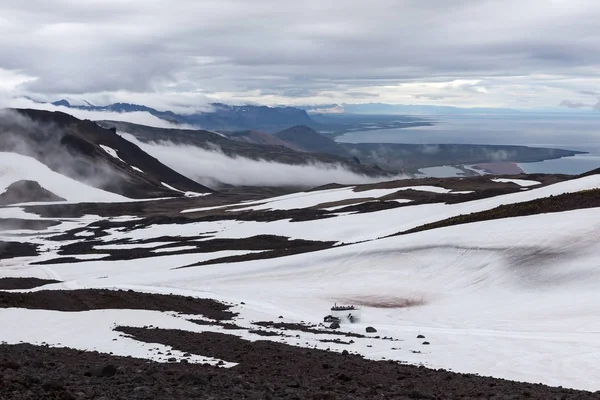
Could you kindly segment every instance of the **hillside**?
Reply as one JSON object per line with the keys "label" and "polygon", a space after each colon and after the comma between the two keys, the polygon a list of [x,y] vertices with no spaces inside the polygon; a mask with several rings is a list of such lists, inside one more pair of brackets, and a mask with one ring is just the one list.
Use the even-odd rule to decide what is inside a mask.
{"label": "hillside", "polygon": [[484,163],[517,162],[521,163],[534,162],[571,156],[585,152],[560,149],[507,145],[448,144],[410,144],[388,143],[338,143],[348,152],[356,156],[364,163],[376,163],[386,170],[401,170],[412,173],[416,173],[421,168],[444,165],[464,165]]}
{"label": "hillside", "polygon": [[[293,150],[297,146],[292,143],[284,146],[280,145],[265,145],[236,140],[230,140],[228,135],[202,130],[189,130],[156,128],[124,122],[112,121],[100,121],[99,124],[107,128],[116,128],[119,132],[131,134],[138,140],[145,143],[157,143],[164,142],[174,145],[191,146],[213,152],[218,151],[231,158],[240,157],[252,160],[261,160],[275,163],[291,165],[307,165],[317,163],[332,167],[340,166],[355,173],[368,176],[386,176],[386,174],[377,167],[366,164],[360,164],[351,159],[332,154],[322,153],[315,153]],[[282,143],[275,137],[272,143],[277,144]]]}
{"label": "hillside", "polygon": [[[4,157],[16,157],[22,161],[12,163],[14,180],[30,179],[25,175],[31,175],[31,180],[41,176],[39,171],[46,169],[51,176],[60,176],[60,180],[70,179],[88,186],[129,198],[144,198],[182,196],[184,192],[197,193],[209,193],[213,191],[174,171],[147,154],[138,147],[116,134],[114,130],[104,129],[92,122],[79,120],[67,114],[37,110],[21,109],[17,110],[4,110],[0,115],[0,150],[6,153]],[[26,171],[23,162],[36,171]],[[43,188],[52,183],[43,182],[38,182]],[[32,159],[25,162],[24,157]],[[50,182],[57,180],[49,178]]]}
{"label": "hillside", "polygon": [[276,146],[285,147],[295,151],[305,151],[305,150],[291,143],[285,141],[278,138],[274,135],[261,132],[253,130],[244,130],[246,131],[225,132],[224,134],[230,139],[235,141],[266,146]]}
{"label": "hillside", "polygon": [[[53,391],[112,390],[100,377],[106,374],[123,379],[123,392],[134,393],[138,372],[148,368],[178,377],[189,372],[201,380],[213,375],[210,392],[236,397],[231,382],[250,380],[245,393],[259,393],[267,383],[275,397],[318,397],[322,386],[338,396],[372,397],[374,381],[383,398],[406,392],[409,398],[444,398],[449,395],[466,396],[477,387],[478,393],[534,398],[594,398],[592,393],[496,379],[485,376],[595,391],[600,371],[588,358],[600,350],[600,341],[594,333],[600,326],[597,286],[600,282],[597,217],[600,209],[600,174],[576,176],[544,175],[399,180],[362,185],[328,185],[308,191],[268,196],[215,194],[192,198],[175,198],[142,202],[43,204],[0,207],[0,288],[1,350],[22,360],[72,360],[47,373],[31,363],[8,371],[14,378],[28,372],[66,383]],[[342,318],[339,328],[323,321],[333,303],[358,306],[355,322]],[[156,394],[173,386],[152,381],[148,383]],[[76,369],[87,371],[91,380],[73,379]],[[190,382],[180,389],[189,397],[196,386]],[[119,366],[126,375],[112,374],[110,365]],[[44,390],[40,384],[31,383],[31,391]],[[51,347],[32,347],[46,342]]]}
{"label": "hillside", "polygon": [[300,148],[305,151],[317,153],[325,153],[332,154],[344,157],[351,157],[350,153],[347,150],[332,139],[324,136],[307,126],[294,126],[285,130],[275,133],[274,136],[284,141]]}

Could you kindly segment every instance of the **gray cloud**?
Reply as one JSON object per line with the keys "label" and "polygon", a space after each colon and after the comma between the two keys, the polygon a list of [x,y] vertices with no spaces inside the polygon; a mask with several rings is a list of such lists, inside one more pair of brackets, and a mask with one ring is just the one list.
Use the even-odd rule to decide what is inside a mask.
{"label": "gray cloud", "polygon": [[[445,82],[461,79],[484,80],[501,94],[487,95],[469,85],[452,89],[462,91],[465,98],[486,99],[493,95],[495,103],[520,98],[503,78],[511,79],[525,92],[533,92],[524,87],[532,85],[582,92],[596,74],[600,59],[595,38],[600,34],[600,4],[592,0],[508,0],[504,1],[456,0],[374,0],[369,3],[338,0],[311,0],[293,3],[270,0],[175,0],[168,2],[153,0],[134,0],[128,1],[5,0],[0,3],[0,68],[18,72],[37,79],[21,84],[20,90],[54,96],[58,94],[83,94],[122,91],[133,93],[195,93],[219,98],[304,97],[333,97],[332,93],[372,93],[364,89],[419,82]],[[435,94],[414,89],[423,100],[443,100],[445,88],[435,88]],[[546,93],[548,103],[556,104],[561,100]],[[207,101],[201,96],[193,101]]]}
{"label": "gray cloud", "polygon": [[579,102],[575,102],[568,100],[563,100],[559,105],[559,106],[573,109],[578,109],[582,108],[591,107],[591,105],[589,104]]}
{"label": "gray cloud", "polygon": [[[339,165],[318,163],[303,165],[294,165],[237,157],[230,157],[223,153],[216,144],[209,150],[193,146],[184,146],[165,141],[149,143],[140,142],[132,135],[122,131],[121,136],[137,145],[145,151],[176,171],[200,183],[213,188],[218,188],[217,182],[235,185],[266,186],[285,186],[293,182],[295,186],[306,187],[314,187],[334,182],[342,184],[353,184],[374,183],[391,179],[390,177],[373,178],[354,173]],[[401,179],[405,176],[397,176],[393,179]]]}

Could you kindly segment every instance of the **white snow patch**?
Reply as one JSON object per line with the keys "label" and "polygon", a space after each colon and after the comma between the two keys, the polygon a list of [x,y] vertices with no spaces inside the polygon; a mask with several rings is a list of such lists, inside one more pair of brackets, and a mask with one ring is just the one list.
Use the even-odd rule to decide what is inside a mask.
{"label": "white snow patch", "polygon": [[93,187],[80,182],[53,171],[44,164],[31,157],[25,156],[19,154],[6,152],[0,152],[0,191],[5,191],[8,186],[15,182],[22,180],[29,180],[38,182],[42,187],[59,196],[69,201],[80,202],[114,202],[129,201],[128,198]]}
{"label": "white snow patch", "polygon": [[182,210],[181,213],[189,213],[205,211],[223,208],[226,208],[234,205],[236,204],[230,204],[228,205],[217,206],[209,207],[205,207],[190,209]]}
{"label": "white snow patch", "polygon": [[145,173],[144,171],[139,168],[135,166],[131,166],[131,168],[141,173]]}
{"label": "white snow patch", "polygon": [[[353,203],[340,206],[331,207],[325,208],[326,209],[324,210],[333,211],[347,207],[356,205],[361,204],[363,203],[361,202],[357,203]],[[412,202],[412,200],[404,199],[395,199],[393,200],[388,201],[391,202],[397,202],[395,203],[403,204]]]}
{"label": "white snow patch", "polygon": [[114,158],[117,159],[122,162],[125,163],[125,161],[120,158],[116,150],[108,146],[104,145],[99,145],[104,151]]}
{"label": "white snow patch", "polygon": [[73,257],[80,260],[92,260],[101,259],[107,256],[109,256],[109,254],[80,254],[71,256],[68,257]]}
{"label": "white snow patch", "polygon": [[423,191],[437,193],[450,193],[451,191],[450,189],[434,186],[422,185],[424,186],[413,186],[397,188],[396,191],[404,190],[408,190]]}
{"label": "white snow patch", "polygon": [[164,245],[173,244],[170,242],[153,242],[149,243],[119,243],[115,244],[97,245],[94,246],[94,249],[101,250],[121,250],[125,249],[148,248],[152,248]]}
{"label": "white snow patch", "polygon": [[177,192],[182,193],[187,197],[197,197],[209,195],[212,193],[201,193],[189,191],[184,191],[174,188],[174,187],[163,182],[161,182],[161,184],[169,189]]}
{"label": "white snow patch", "polygon": [[[23,342],[41,345],[46,343],[53,347],[67,347],[76,349],[109,353],[119,356],[142,358],[160,362],[167,362],[169,358],[174,357],[178,360],[186,359],[191,363],[207,363],[216,365],[220,360],[200,355],[193,355],[187,359],[182,352],[160,344],[140,342],[112,329],[116,326],[142,327],[149,324],[166,329],[180,329],[199,332],[198,325],[185,320],[172,313],[142,310],[97,310],[78,312],[64,312],[44,310],[32,310],[16,308],[0,309],[1,332],[0,340],[12,344]],[[233,367],[235,363],[226,362],[222,367]],[[166,355],[169,351],[173,355]]]}
{"label": "white snow patch", "polygon": [[155,249],[151,251],[154,252],[159,253],[170,252],[174,252],[188,250],[193,250],[197,248],[196,246],[177,246],[179,247],[174,247]]}
{"label": "white snow patch", "polygon": [[542,184],[540,182],[531,180],[515,179],[496,178],[494,179],[490,179],[494,182],[501,183],[513,183],[518,185],[522,187],[528,187]]}
{"label": "white snow patch", "polygon": [[353,187],[333,189],[310,192],[303,192],[286,195],[253,202],[254,203],[265,203],[254,206],[236,210],[236,211],[253,210],[263,210],[272,209],[287,210],[291,209],[312,207],[320,204],[339,201],[348,199],[373,198],[379,198],[397,192],[399,188],[387,189],[377,189],[355,192]]}

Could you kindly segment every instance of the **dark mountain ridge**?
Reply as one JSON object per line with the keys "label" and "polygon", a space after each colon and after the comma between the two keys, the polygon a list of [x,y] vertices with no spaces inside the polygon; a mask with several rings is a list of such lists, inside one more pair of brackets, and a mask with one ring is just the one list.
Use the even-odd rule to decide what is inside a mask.
{"label": "dark mountain ridge", "polygon": [[[168,142],[179,145],[195,146],[210,151],[220,151],[229,158],[242,157],[254,160],[261,160],[270,162],[294,165],[303,165],[319,163],[329,165],[339,165],[358,174],[370,176],[384,176],[389,175],[376,166],[364,165],[351,158],[343,157],[334,154],[320,153],[314,153],[303,151],[296,151],[284,146],[262,145],[232,140],[223,135],[203,130],[171,129],[150,127],[131,123],[115,121],[98,121],[100,125],[107,128],[114,128],[118,131],[131,134],[140,141],[145,143],[158,142]],[[293,142],[290,146],[296,146]]]}
{"label": "dark mountain ridge", "polygon": [[308,125],[316,128],[319,124],[312,120],[305,110],[293,107],[275,107],[248,105],[242,106],[233,106],[220,103],[210,103],[211,112],[198,112],[190,114],[178,114],[171,111],[160,111],[154,108],[136,104],[124,103],[116,103],[104,106],[86,105],[73,105],[64,99],[52,103],[52,105],[90,111],[103,111],[123,113],[130,112],[147,112],[161,119],[178,124],[188,124],[208,130],[231,131],[252,130],[258,130],[270,133],[281,130],[293,125]]}
{"label": "dark mountain ridge", "polygon": [[331,138],[323,135],[306,126],[296,126],[274,134],[278,138],[308,151],[332,154],[348,158],[354,158],[359,163],[377,165],[388,171],[399,171],[409,173],[416,173],[418,169],[432,166],[473,164],[493,162],[533,162],[571,156],[582,152],[568,150],[509,145],[442,144],[412,144],[390,143],[353,143],[337,142]]}
{"label": "dark mountain ridge", "polygon": [[17,153],[35,158],[57,172],[86,184],[131,198],[171,197],[184,195],[183,193],[167,188],[164,183],[184,192],[208,193],[213,191],[174,171],[146,153],[137,146],[121,137],[113,130],[103,128],[90,120],[80,120],[70,115],[60,112],[26,109],[3,110],[0,116],[0,150]]}
{"label": "dark mountain ridge", "polygon": [[352,157],[349,151],[329,137],[324,136],[307,126],[294,126],[292,127],[272,135],[286,142],[294,145],[306,151],[318,153],[325,153],[332,154],[344,157]]}

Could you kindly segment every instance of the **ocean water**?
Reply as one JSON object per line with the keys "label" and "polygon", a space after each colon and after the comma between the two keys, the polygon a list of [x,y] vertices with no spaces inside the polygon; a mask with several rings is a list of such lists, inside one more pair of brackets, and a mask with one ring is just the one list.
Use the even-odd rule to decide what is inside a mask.
{"label": "ocean water", "polygon": [[600,113],[596,114],[521,114],[497,116],[432,116],[423,118],[435,122],[435,126],[397,129],[351,132],[337,138],[338,142],[365,143],[373,142],[386,143],[402,143],[423,144],[446,143],[512,145],[521,145],[585,151],[589,154],[534,163],[522,163],[520,168],[529,173],[554,173],[579,174],[600,167]]}

